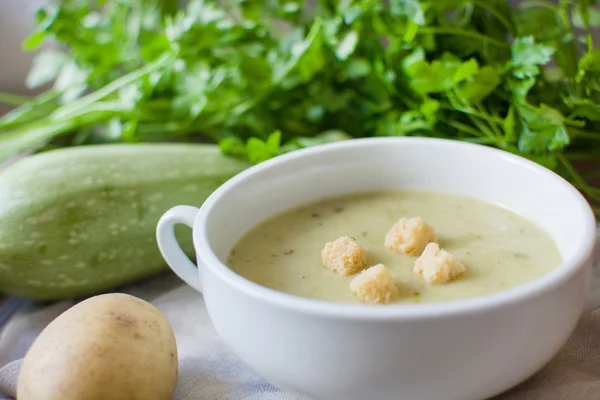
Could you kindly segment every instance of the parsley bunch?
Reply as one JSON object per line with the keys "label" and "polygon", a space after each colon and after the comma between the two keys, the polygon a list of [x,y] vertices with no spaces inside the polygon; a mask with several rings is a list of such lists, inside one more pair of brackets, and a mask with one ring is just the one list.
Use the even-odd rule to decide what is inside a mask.
{"label": "parsley bunch", "polygon": [[20,105],[0,119],[0,161],[26,149],[111,142],[204,141],[218,143],[226,154],[242,157],[256,163],[285,152],[317,144],[357,137],[382,136],[432,136],[485,144],[527,157],[562,174],[591,198],[600,201],[600,192],[572,164],[600,161],[600,50],[594,47],[591,31],[600,25],[600,14],[592,0],[523,1],[514,9],[506,0],[326,0],[319,1],[271,0],[191,0],[185,9],[176,9],[171,0],[124,0],[110,1],[64,0],[37,12],[38,28],[23,45],[27,49],[35,49],[48,37],[63,47],[38,54],[27,81],[31,88],[52,82],[52,88],[32,99],[0,93],[0,100]]}

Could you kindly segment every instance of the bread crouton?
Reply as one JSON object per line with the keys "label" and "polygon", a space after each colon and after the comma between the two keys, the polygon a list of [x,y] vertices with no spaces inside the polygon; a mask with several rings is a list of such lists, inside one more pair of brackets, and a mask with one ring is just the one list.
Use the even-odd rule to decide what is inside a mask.
{"label": "bread crouton", "polygon": [[394,280],[390,275],[388,269],[382,264],[378,264],[363,271],[353,279],[350,284],[351,291],[364,303],[377,304],[384,304],[396,301],[399,295],[399,291],[395,284]]}
{"label": "bread crouton", "polygon": [[385,238],[385,247],[398,252],[413,256],[419,256],[423,251],[426,245],[429,243],[437,241],[437,237],[432,227],[419,217],[402,218],[390,229]]}
{"label": "bread crouton", "polygon": [[420,257],[415,261],[413,271],[429,283],[434,284],[440,284],[448,282],[454,279],[466,271],[466,269],[462,262],[456,257],[448,252],[440,248],[438,244],[434,243],[428,243]]}
{"label": "bread crouton", "polygon": [[324,266],[337,273],[344,275],[352,275],[364,269],[367,261],[366,252],[355,240],[346,236],[344,236],[326,244],[322,251],[322,262]]}

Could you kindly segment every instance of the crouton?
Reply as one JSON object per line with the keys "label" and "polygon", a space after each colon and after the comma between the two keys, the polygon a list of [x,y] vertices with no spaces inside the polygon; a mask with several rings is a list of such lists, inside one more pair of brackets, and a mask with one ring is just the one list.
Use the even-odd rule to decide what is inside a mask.
{"label": "crouton", "polygon": [[344,275],[351,275],[363,270],[366,266],[366,251],[353,239],[344,235],[332,242],[328,242],[322,250],[322,262],[324,266],[337,273]]}
{"label": "crouton", "polygon": [[413,256],[419,256],[423,251],[425,247],[428,243],[437,241],[437,237],[432,227],[426,223],[418,216],[413,218],[402,218],[390,229],[385,238],[385,247],[398,252]]}
{"label": "crouton", "polygon": [[399,291],[395,284],[393,279],[390,275],[388,269],[382,264],[378,264],[363,271],[353,279],[350,284],[350,289],[359,299],[362,302],[373,304],[385,304],[395,301],[399,295]]}
{"label": "crouton", "polygon": [[438,244],[434,243],[428,243],[420,257],[415,261],[413,271],[420,276],[427,282],[433,284],[440,284],[448,282],[454,279],[466,271],[466,268],[458,258],[446,251],[440,248]]}

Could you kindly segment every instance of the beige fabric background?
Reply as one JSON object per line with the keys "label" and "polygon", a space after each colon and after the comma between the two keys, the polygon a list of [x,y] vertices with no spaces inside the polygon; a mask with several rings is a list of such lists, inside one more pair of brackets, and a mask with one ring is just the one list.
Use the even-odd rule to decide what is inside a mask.
{"label": "beige fabric background", "polygon": [[527,400],[587,400],[600,399],[600,311],[594,311],[583,316],[575,332],[557,356],[544,368],[535,375],[514,389],[494,399]]}

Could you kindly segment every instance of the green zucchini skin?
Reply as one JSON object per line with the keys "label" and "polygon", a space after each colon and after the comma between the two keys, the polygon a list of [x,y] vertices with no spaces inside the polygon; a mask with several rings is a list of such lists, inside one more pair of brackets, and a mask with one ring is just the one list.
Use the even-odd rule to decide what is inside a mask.
{"label": "green zucchini skin", "polygon": [[[224,182],[250,165],[243,162],[223,156],[217,146],[202,144],[117,144],[82,146],[53,150],[24,158],[0,171],[0,292],[38,300],[51,300],[92,295],[150,276],[164,269],[165,265],[155,240],[156,225],[161,215],[171,207],[180,204],[201,205],[210,194]],[[189,229],[178,235],[185,251],[193,255],[192,238]]]}

